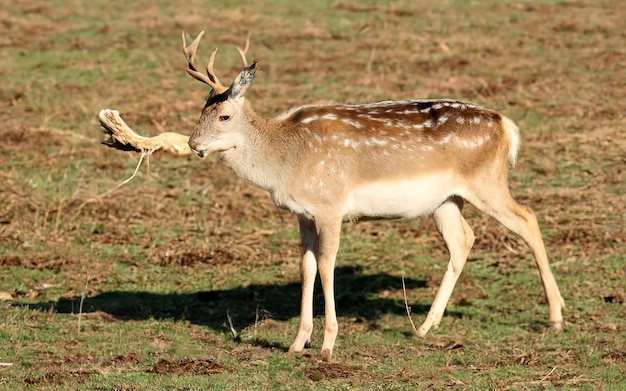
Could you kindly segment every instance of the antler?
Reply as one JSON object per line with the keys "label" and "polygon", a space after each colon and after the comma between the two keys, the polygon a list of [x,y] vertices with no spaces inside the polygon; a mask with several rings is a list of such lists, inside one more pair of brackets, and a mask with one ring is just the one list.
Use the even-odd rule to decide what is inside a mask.
{"label": "antler", "polygon": [[184,31],[182,32],[183,48],[183,52],[186,58],[189,67],[186,70],[191,76],[202,82],[207,84],[212,87],[216,94],[220,94],[226,91],[229,88],[221,84],[214,71],[213,67],[215,56],[217,52],[217,48],[211,54],[207,68],[207,75],[203,74],[196,69],[194,65],[194,59],[198,45],[205,32],[206,31],[201,31],[191,44],[187,47],[186,40]]}
{"label": "antler", "polygon": [[250,41],[250,35],[248,34],[246,38],[246,40],[244,48],[242,50],[240,47],[236,47],[236,48],[240,55],[242,59],[245,68],[249,66],[249,64],[246,58],[247,50],[248,52]]}

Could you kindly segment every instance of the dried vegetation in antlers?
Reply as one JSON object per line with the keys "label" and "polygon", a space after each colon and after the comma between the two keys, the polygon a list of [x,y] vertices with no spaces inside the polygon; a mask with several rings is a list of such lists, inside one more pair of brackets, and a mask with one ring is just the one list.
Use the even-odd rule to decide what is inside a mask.
{"label": "dried vegetation in antlers", "polygon": [[131,129],[123,120],[117,110],[104,109],[99,112],[98,118],[104,133],[109,137],[102,143],[113,148],[125,151],[135,151],[146,155],[150,155],[157,151],[163,151],[170,154],[178,156],[189,155],[191,151],[188,145],[188,136],[172,132],[165,132],[153,137],[145,137],[138,134]]}

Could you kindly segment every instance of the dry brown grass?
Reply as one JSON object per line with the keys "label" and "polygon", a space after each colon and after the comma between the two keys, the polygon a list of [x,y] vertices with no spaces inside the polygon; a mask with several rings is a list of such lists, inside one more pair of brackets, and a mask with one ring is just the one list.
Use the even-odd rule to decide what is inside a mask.
{"label": "dry brown grass", "polygon": [[[120,6],[78,2],[60,8],[37,0],[26,0],[0,11],[0,122],[0,271],[0,292],[8,293],[12,303],[35,306],[33,310],[1,305],[3,331],[0,351],[10,353],[18,366],[0,369],[0,381],[15,372],[20,385],[49,388],[87,384],[90,378],[140,372],[221,373],[210,376],[225,376],[283,365],[299,375],[298,385],[377,387],[465,388],[475,384],[496,389],[601,388],[608,383],[591,372],[604,369],[624,374],[624,290],[626,247],[626,148],[625,12],[619,1],[505,2],[412,2],[364,3],[341,1],[322,7],[283,3],[278,7],[225,5],[218,9],[198,0],[160,4],[138,1]],[[358,224],[347,228],[342,252],[345,282],[355,284],[339,292],[345,305],[340,323],[346,334],[338,364],[319,365],[312,356],[277,360],[296,301],[289,305],[298,277],[298,248],[293,217],[274,208],[266,194],[236,179],[213,159],[202,161],[154,155],[150,169],[108,198],[96,199],[131,174],[138,156],[101,147],[96,115],[101,108],[118,109],[135,130],[153,135],[163,131],[187,132],[193,128],[207,91],[184,74],[178,39],[182,28],[191,34],[208,29],[199,60],[204,62],[213,46],[221,47],[216,65],[222,81],[230,80],[241,67],[236,49],[251,34],[250,57],[259,58],[261,68],[247,97],[259,112],[272,116],[295,105],[331,101],[360,103],[383,99],[450,97],[474,101],[503,112],[520,124],[524,141],[517,168],[510,173],[514,196],[539,214],[555,272],[568,302],[566,317],[573,331],[561,339],[537,333],[540,316],[533,307],[540,298],[520,276],[532,267],[525,244],[468,206],[467,213],[478,237],[469,265],[452,299],[453,310],[441,332],[422,342],[407,341],[397,330],[409,329],[403,312],[384,311],[402,301],[402,288],[388,285],[405,270],[419,274],[407,291],[410,302],[429,303],[447,255],[430,222]],[[215,358],[188,352],[154,324],[134,326],[162,309],[129,293],[139,304],[105,312],[106,294],[136,290],[176,292],[160,296],[165,319],[181,320],[174,327]],[[260,342],[229,344],[220,330],[224,300],[251,311],[232,315],[237,330],[255,326],[255,308],[276,308],[259,326]],[[82,296],[88,274],[87,302],[102,304],[84,317],[86,342],[64,334],[63,324],[77,321],[62,305]],[[495,332],[489,338],[475,330],[489,324],[490,312],[501,313],[500,324],[519,317],[520,308],[533,312],[508,340]],[[140,340],[149,331],[149,347],[113,345],[106,354],[96,337],[117,327]],[[418,250],[439,261],[429,266],[415,265]],[[378,278],[384,281],[369,297],[358,289]],[[141,389],[126,379],[110,389]],[[28,327],[39,331],[49,343],[33,340]],[[175,306],[189,303],[198,314],[187,314]],[[29,375],[28,362],[40,372]],[[350,301],[355,291],[362,303]],[[493,298],[498,291],[508,302]]]}

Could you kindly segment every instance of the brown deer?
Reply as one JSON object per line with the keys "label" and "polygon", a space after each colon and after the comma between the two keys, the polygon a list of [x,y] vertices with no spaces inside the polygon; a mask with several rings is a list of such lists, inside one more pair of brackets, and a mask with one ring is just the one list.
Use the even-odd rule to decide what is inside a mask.
{"label": "brown deer", "polygon": [[408,219],[431,215],[449,251],[450,259],[440,287],[424,322],[416,332],[421,336],[439,325],[456,282],[461,273],[475,238],[474,234],[461,213],[464,199],[523,238],[532,250],[543,284],[549,307],[549,321],[553,328],[560,330],[565,326],[561,312],[564,302],[550,268],[536,216],[530,209],[515,202],[510,194],[507,179],[508,166],[515,164],[520,144],[518,128],[511,120],[496,112],[474,104],[447,99],[391,101],[355,105],[349,104],[299,106],[273,119],[265,119],[255,112],[244,97],[257,71],[256,61],[241,71],[228,88],[220,83],[213,69],[216,51],[212,52],[205,75],[194,67],[194,56],[203,32],[187,47],[183,36],[183,46],[188,64],[187,72],[212,88],[197,125],[187,142],[191,150],[202,158],[213,152],[218,152],[222,162],[241,178],[269,192],[276,205],[295,214],[298,218],[301,240],[301,278],[302,290],[300,319],[296,337],[288,350],[299,353],[309,343],[313,328],[313,290],[317,270],[320,275],[325,303],[325,330],[321,353],[322,360],[330,361],[338,331],[334,294],[334,270],[342,223],[362,219]]}

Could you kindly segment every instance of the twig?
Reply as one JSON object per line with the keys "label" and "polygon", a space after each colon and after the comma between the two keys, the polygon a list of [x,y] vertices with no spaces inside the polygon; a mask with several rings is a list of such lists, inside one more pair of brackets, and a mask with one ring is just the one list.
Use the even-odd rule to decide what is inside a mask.
{"label": "twig", "polygon": [[111,194],[132,180],[136,175],[142,163],[144,158],[146,158],[147,168],[149,174],[149,159],[154,150],[142,150],[140,158],[138,163],[132,175],[128,178],[114,187],[99,195],[89,198],[84,201],[77,207],[75,212],[69,220],[72,221],[79,216],[83,208],[89,204],[96,202],[102,199]]}
{"label": "twig", "polygon": [[551,371],[540,380],[539,383],[540,384],[546,380],[557,368],[559,366],[557,365],[551,369]]}
{"label": "twig", "polygon": [[81,298],[79,306],[78,320],[77,331],[79,334],[81,331],[81,322],[83,306],[90,277],[90,272],[88,272],[87,278]]}
{"label": "twig", "polygon": [[371,73],[372,71],[373,64],[375,57],[376,53],[376,49],[374,48],[372,48],[368,61],[366,65],[366,71],[367,73]]}
{"label": "twig", "polygon": [[98,200],[107,196],[126,184],[135,178],[140,168],[144,158],[146,158],[146,163],[148,166],[148,172],[150,169],[150,156],[155,151],[151,150],[145,150],[145,149],[141,151],[141,156],[139,157],[139,161],[135,170],[131,176],[127,178],[123,182],[101,194],[91,198],[84,203],[92,202]]}
{"label": "twig", "polygon": [[149,156],[155,151],[149,150],[142,150],[140,158],[138,163],[132,175],[128,178],[113,188],[102,194],[95,197],[97,199],[103,198],[108,195],[120,188],[132,180],[136,175],[143,161],[145,156],[149,165]]}
{"label": "twig", "polygon": [[511,252],[512,253],[516,255],[517,255],[520,253],[516,250],[505,241],[507,240],[502,240],[501,242],[505,248]]}
{"label": "twig", "polygon": [[407,299],[406,289],[405,284],[404,277],[403,275],[401,280],[402,282],[405,306],[407,314],[407,316],[410,322],[413,331],[415,335],[419,336],[419,335],[412,319],[410,314],[411,310],[408,304]]}
{"label": "twig", "polygon": [[8,367],[13,365],[13,363],[4,362],[0,362],[0,367]]}
{"label": "twig", "polygon": [[229,310],[227,310],[226,314],[229,325],[232,333],[235,339],[239,338],[238,337],[238,334],[235,329],[233,325],[233,323],[229,313]]}
{"label": "twig", "polygon": [[257,328],[259,320],[259,306],[257,305],[255,317],[254,330],[254,337],[256,340],[257,334]]}
{"label": "twig", "polygon": [[63,209],[62,201],[60,200],[59,200],[57,209],[54,221],[54,226],[53,231],[55,235],[58,233],[58,229],[61,222],[61,216]]}

